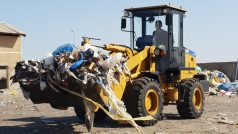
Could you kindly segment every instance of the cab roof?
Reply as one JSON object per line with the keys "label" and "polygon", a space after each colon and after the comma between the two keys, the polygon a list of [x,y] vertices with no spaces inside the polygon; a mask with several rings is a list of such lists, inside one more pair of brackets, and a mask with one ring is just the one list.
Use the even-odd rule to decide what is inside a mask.
{"label": "cab roof", "polygon": [[185,14],[186,10],[182,9],[181,5],[180,7],[179,7],[168,5],[159,5],[157,6],[151,6],[145,7],[131,8],[125,9],[125,11],[132,12],[143,11],[154,10],[169,9],[178,10],[176,11],[184,12]]}

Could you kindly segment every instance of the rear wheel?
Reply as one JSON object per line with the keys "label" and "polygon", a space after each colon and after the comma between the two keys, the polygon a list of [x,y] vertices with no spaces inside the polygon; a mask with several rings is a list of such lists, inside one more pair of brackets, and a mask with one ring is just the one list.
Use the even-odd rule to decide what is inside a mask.
{"label": "rear wheel", "polygon": [[178,101],[177,108],[178,112],[182,118],[189,119],[195,119],[201,117],[202,114],[204,110],[204,102],[205,100],[203,88],[201,84],[195,79],[186,79],[181,82],[180,91],[180,97],[182,100],[181,99],[179,103]]}
{"label": "rear wheel", "polygon": [[[104,112],[103,110],[99,109],[98,110],[95,114],[94,122],[99,122],[104,120],[107,116]],[[80,120],[85,121],[85,113],[84,109],[80,108],[74,108],[74,110],[77,116]]]}
{"label": "rear wheel", "polygon": [[150,78],[144,77],[136,80],[127,88],[123,98],[124,101],[128,112],[129,113],[133,116],[131,117],[141,117],[150,115],[156,120],[141,121],[137,121],[140,125],[147,126],[151,126],[155,124],[156,124],[158,119],[161,119],[162,110],[163,108],[163,101],[161,89],[159,83],[155,80]]}

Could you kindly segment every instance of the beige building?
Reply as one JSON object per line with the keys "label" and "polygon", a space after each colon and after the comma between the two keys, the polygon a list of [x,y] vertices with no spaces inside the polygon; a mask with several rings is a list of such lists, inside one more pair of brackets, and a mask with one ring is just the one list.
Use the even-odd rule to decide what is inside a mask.
{"label": "beige building", "polygon": [[27,35],[23,32],[14,27],[9,24],[0,22],[0,89],[3,88],[8,88],[9,84],[9,77],[13,75],[14,73],[14,68],[16,64],[16,62],[20,61],[22,58],[22,36],[26,36]]}

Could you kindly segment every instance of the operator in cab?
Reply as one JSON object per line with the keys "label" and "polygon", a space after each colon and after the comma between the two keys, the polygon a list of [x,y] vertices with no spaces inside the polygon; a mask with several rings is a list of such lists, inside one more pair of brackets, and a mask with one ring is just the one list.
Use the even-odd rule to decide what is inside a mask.
{"label": "operator in cab", "polygon": [[155,27],[156,29],[153,33],[153,44],[161,49],[162,49],[163,52],[164,50],[164,55],[166,55],[166,50],[168,50],[168,32],[162,29],[162,24],[161,20],[157,20],[155,23]]}

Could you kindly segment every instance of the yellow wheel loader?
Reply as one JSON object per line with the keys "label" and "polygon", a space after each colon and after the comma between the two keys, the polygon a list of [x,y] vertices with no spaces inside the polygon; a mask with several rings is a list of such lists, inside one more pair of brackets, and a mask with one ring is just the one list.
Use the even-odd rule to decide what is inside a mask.
{"label": "yellow wheel loader", "polygon": [[[114,44],[109,44],[100,47],[108,51],[112,55],[116,53],[121,53],[128,58],[125,62],[129,71],[129,74],[114,74],[119,84],[112,84],[112,90],[118,100],[122,100],[125,104],[126,110],[133,118],[149,116],[153,117],[155,120],[143,120],[135,121],[141,125],[148,126],[156,124],[162,117],[163,107],[170,104],[177,105],[178,112],[181,118],[195,119],[200,117],[204,110],[204,90],[207,90],[207,86],[208,82],[205,76],[196,72],[196,53],[184,47],[183,38],[183,19],[186,11],[181,8],[174,7],[169,5],[162,5],[158,6],[144,7],[124,9],[124,15],[121,20],[121,30],[130,33],[130,47]],[[70,80],[68,83],[69,92],[63,88],[54,88],[64,84],[62,81],[58,86],[55,82],[48,84],[44,90],[41,90],[39,81],[36,85],[20,83],[22,90],[30,93],[29,96],[32,101],[37,104],[42,103],[49,103],[53,108],[62,109],[66,109],[69,107],[74,107],[77,115],[80,119],[84,120],[85,116],[85,109],[83,105],[83,98],[78,97],[76,93],[74,93],[86,87],[75,84],[75,80]],[[84,89],[86,96],[95,102],[94,104],[101,104],[102,107],[95,105],[94,109],[95,115],[95,121],[102,121],[107,115],[103,109],[110,100],[101,87],[93,85],[90,89]],[[159,25],[165,35],[155,38],[155,34],[160,34],[158,30],[155,27],[158,21]],[[53,78],[39,78],[51,83]],[[88,44],[88,39],[85,39],[82,45]],[[39,76],[31,73],[30,77],[39,77]],[[17,75],[14,78],[19,80],[20,76]],[[16,69],[21,65],[17,65]]]}
{"label": "yellow wheel loader", "polygon": [[[111,44],[104,47],[104,49],[114,52],[122,52],[128,55],[127,65],[131,73],[130,77],[133,82],[125,81],[120,83],[122,87],[115,87],[114,90],[118,98],[123,100],[129,113],[134,117],[137,117],[150,115],[157,119],[161,119],[163,106],[171,104],[176,104],[179,115],[183,118],[192,119],[199,118],[202,114],[204,110],[204,90],[208,91],[208,81],[206,80],[206,76],[197,73],[196,69],[196,53],[188,49],[183,46],[183,20],[186,10],[168,5],[161,5],[159,6],[133,8],[125,9],[121,22],[121,29],[126,32],[130,32],[131,36],[131,41],[130,48]],[[153,45],[154,43],[153,33],[155,30],[156,21],[161,21],[163,25],[162,27],[168,34],[166,44]],[[154,125],[158,120],[140,121],[141,125]],[[130,23],[130,27],[126,25]],[[166,50],[162,46],[165,46]]]}

